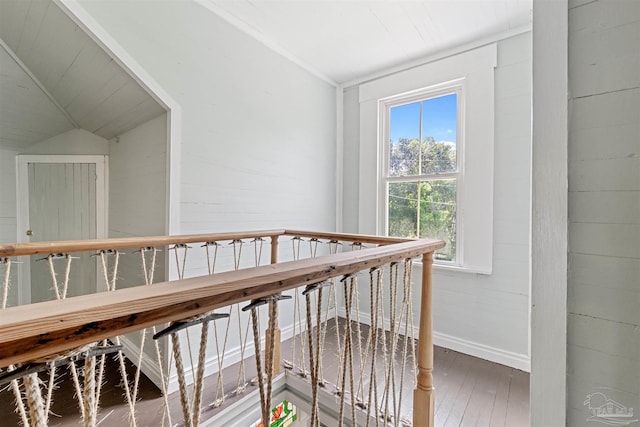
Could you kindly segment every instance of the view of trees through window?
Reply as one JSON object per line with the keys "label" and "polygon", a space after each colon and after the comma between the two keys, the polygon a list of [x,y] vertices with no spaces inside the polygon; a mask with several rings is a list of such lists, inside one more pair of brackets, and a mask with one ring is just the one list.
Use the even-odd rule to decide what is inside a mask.
{"label": "view of trees through window", "polygon": [[387,180],[388,202],[388,234],[393,236],[410,237],[424,237],[442,239],[448,244],[434,255],[437,260],[456,261],[457,186],[458,178],[457,151],[457,111],[458,93],[453,93],[443,96],[391,107],[389,111],[388,160]]}

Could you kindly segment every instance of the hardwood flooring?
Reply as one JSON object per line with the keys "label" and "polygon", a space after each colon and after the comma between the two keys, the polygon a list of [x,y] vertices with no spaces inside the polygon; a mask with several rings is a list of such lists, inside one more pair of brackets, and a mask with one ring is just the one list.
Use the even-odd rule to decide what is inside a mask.
{"label": "hardwood flooring", "polygon": [[[529,374],[518,370],[436,346],[434,354],[434,383],[436,388],[435,423],[436,427],[471,426],[514,427],[525,427],[529,425]],[[104,386],[99,419],[104,419],[99,426],[119,426],[128,425],[128,412],[117,372],[117,363],[110,359],[107,380]],[[66,374],[59,379],[52,410],[57,415],[50,418],[50,426],[77,426],[81,423],[70,377]],[[156,387],[147,378],[141,378],[137,405],[137,426],[161,426],[163,399]],[[14,410],[13,393],[4,389],[0,394],[0,426],[19,426],[19,419]],[[325,347],[324,368],[325,378],[333,384],[337,380],[331,376],[337,374],[337,361],[335,343],[328,341]],[[173,425],[183,425],[177,391],[169,396]],[[238,365],[224,369],[226,393],[235,388]],[[408,381],[403,390],[403,414],[411,416],[412,381]],[[211,375],[205,381],[204,399],[213,400],[218,375]],[[245,362],[248,380],[255,376],[255,363],[253,358]],[[211,407],[205,407],[202,414],[201,421],[211,418],[218,411]],[[282,357],[288,360],[292,340],[283,342]],[[242,397],[227,398],[227,404]],[[249,385],[247,392],[255,388]],[[363,327],[362,334],[368,331]]]}
{"label": "hardwood flooring", "polygon": [[434,357],[434,383],[436,388],[435,425],[440,427],[461,426],[487,426],[524,427],[529,425],[529,374],[525,372],[436,346]]}

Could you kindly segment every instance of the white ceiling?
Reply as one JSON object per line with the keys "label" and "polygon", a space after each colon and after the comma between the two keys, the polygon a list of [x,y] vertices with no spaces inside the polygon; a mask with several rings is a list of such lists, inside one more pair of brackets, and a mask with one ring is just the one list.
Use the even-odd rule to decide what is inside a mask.
{"label": "white ceiling", "polygon": [[200,0],[200,2],[233,24],[260,38],[267,43],[281,48],[303,63],[335,82],[344,83],[391,67],[501,33],[512,31],[531,25],[532,0],[478,0],[378,1],[266,0]]}
{"label": "white ceiling", "polygon": [[[344,83],[405,63],[488,37],[530,26],[532,0],[522,0],[334,1],[312,0],[285,1],[277,0],[196,0],[233,24],[332,82]],[[164,112],[156,102],[86,34],[50,0],[0,0],[0,138],[0,146],[16,148],[25,147],[75,127],[82,128],[108,139],[118,135]]]}
{"label": "white ceiling", "polygon": [[81,128],[107,139],[121,134],[163,113],[164,109],[51,0],[0,0],[0,103],[0,145],[13,148],[22,148],[73,128]]}
{"label": "white ceiling", "polygon": [[49,138],[73,129],[74,125],[66,117],[4,49],[0,47],[0,147],[18,149]]}

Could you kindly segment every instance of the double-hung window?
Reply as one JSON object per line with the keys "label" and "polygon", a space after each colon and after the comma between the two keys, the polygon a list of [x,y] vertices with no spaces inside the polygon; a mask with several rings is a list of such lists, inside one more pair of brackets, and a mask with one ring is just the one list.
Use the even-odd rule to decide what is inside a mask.
{"label": "double-hung window", "polygon": [[[437,268],[486,274],[492,273],[493,242],[494,128],[494,71],[497,55],[497,45],[491,44],[382,77],[362,84],[358,87],[359,109],[358,230],[362,233],[443,239],[447,245],[434,256]],[[503,179],[499,174],[495,179]]]}
{"label": "double-hung window", "polygon": [[459,260],[458,247],[459,210],[461,206],[462,176],[461,172],[463,127],[460,107],[463,101],[463,81],[456,81],[439,88],[383,99],[380,103],[382,147],[381,193],[381,226],[389,236],[438,238],[445,241],[447,246],[435,253],[435,260],[442,263],[457,264]]}

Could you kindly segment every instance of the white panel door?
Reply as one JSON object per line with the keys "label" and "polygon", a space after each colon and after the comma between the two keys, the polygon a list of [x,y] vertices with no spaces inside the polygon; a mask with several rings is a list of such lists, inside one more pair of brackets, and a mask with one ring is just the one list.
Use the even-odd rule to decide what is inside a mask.
{"label": "white panel door", "polygon": [[[32,234],[31,241],[82,240],[96,238],[96,165],[88,163],[28,163],[29,187],[29,223]],[[72,259],[68,284],[68,296],[73,296],[96,292],[96,265],[95,258],[90,258],[88,252],[73,254],[79,259]],[[31,302],[38,302],[55,298],[49,263],[40,255],[31,256]],[[54,260],[54,266],[57,272],[57,281],[61,283],[65,280],[66,259]]]}
{"label": "white panel door", "polygon": [[[19,240],[29,242],[94,239],[104,237],[105,181],[105,158],[101,156],[18,156],[18,195],[20,210],[20,223],[18,231],[22,236]],[[21,303],[32,303],[54,299],[55,295],[49,262],[45,259],[47,254],[40,254],[24,259],[21,281]],[[97,281],[97,260],[88,253],[73,253],[68,284],[67,297],[95,293],[102,284]],[[54,259],[53,263],[56,274],[56,279],[61,289],[66,277],[66,259]]]}

